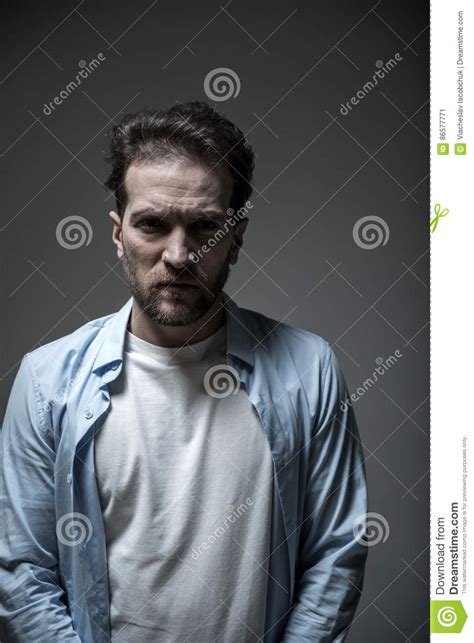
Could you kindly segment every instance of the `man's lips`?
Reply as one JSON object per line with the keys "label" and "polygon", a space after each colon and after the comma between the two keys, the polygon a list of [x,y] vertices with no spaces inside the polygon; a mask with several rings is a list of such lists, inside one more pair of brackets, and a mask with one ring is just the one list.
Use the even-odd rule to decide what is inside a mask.
{"label": "man's lips", "polygon": [[159,284],[155,287],[198,287],[194,284],[193,284],[185,282],[170,282],[166,283]]}

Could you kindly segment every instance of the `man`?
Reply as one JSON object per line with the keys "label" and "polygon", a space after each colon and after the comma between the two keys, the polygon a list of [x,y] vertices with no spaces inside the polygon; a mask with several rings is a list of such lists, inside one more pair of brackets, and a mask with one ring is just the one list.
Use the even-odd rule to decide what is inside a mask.
{"label": "man", "polygon": [[112,130],[108,188],[116,197],[116,210],[111,212],[114,244],[133,295],[120,311],[85,324],[72,333],[24,356],[13,386],[4,421],[1,500],[5,527],[0,552],[2,641],[194,641],[343,642],[360,598],[367,552],[363,537],[368,495],[362,449],[352,408],[343,402],[347,396],[345,381],[331,347],[321,337],[240,307],[223,288],[244,240],[255,156],[240,130],[204,103],[192,102],[162,111],[131,114]]}

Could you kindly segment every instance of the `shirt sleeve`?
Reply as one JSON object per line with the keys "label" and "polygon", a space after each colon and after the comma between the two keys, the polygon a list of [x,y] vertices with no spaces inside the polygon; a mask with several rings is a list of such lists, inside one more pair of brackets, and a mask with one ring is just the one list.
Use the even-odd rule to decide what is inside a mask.
{"label": "shirt sleeve", "polygon": [[360,599],[368,550],[361,537],[365,533],[368,498],[363,452],[353,408],[348,402],[347,386],[333,349],[329,348],[328,360],[323,377],[322,400],[319,417],[315,419],[311,441],[304,504],[304,513],[300,536],[294,601],[281,643],[295,643],[305,641],[316,643],[342,643],[346,637]]}
{"label": "shirt sleeve", "polygon": [[11,390],[2,428],[0,462],[0,508],[1,512],[0,565],[0,640],[10,643],[32,641],[69,641],[80,643],[80,638],[74,630],[63,590],[59,583],[55,507],[54,478],[55,449],[51,434],[44,426],[40,392],[29,363],[29,357],[24,355]]}

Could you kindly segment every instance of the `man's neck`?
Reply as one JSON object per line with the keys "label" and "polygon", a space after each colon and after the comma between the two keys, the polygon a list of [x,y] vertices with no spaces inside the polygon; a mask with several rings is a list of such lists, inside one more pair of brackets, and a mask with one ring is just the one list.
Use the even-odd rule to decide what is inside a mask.
{"label": "man's neck", "polygon": [[216,299],[210,310],[201,318],[197,321],[191,324],[184,326],[172,326],[157,324],[147,315],[142,310],[134,298],[128,328],[132,334],[141,339],[158,346],[173,348],[182,346],[187,343],[192,344],[201,341],[205,339],[217,331],[224,322],[225,317],[225,313],[223,305],[223,293],[221,292]]}

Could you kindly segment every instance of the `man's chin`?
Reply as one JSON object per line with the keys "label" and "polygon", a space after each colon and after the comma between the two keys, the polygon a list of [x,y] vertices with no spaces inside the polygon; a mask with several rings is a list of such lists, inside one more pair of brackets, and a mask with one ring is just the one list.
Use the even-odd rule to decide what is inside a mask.
{"label": "man's chin", "polygon": [[161,325],[176,326],[184,326],[196,322],[204,316],[212,306],[212,302],[207,302],[203,300],[196,302],[195,298],[188,303],[183,296],[171,296],[167,294],[162,297],[160,295],[151,303],[146,307],[146,311],[149,317],[156,323]]}

